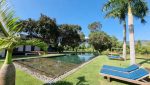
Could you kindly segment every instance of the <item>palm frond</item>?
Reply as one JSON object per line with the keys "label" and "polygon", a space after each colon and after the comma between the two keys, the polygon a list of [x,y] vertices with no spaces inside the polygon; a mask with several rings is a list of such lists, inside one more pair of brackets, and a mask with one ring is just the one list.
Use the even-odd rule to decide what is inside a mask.
{"label": "palm frond", "polygon": [[115,8],[111,8],[111,10],[107,10],[106,13],[105,18],[118,18],[121,24],[123,20],[124,22],[127,15],[127,11],[129,10],[126,9],[127,5],[125,4],[124,4],[120,7],[119,5],[118,7],[116,6]]}
{"label": "palm frond", "polygon": [[[143,18],[148,15],[149,9],[147,3],[143,0],[136,0],[136,4],[135,2],[132,8],[133,14],[136,18],[137,18],[141,19],[141,23],[146,23],[145,19]],[[138,9],[138,10],[137,11],[137,9]]]}
{"label": "palm frond", "polygon": [[21,28],[18,28],[20,23],[15,23],[17,22],[19,18],[14,18],[14,13],[15,13],[9,6],[6,1],[7,0],[3,0],[0,4],[0,28],[6,37],[13,35],[21,30],[19,29]]}
{"label": "palm frond", "polygon": [[124,3],[127,3],[127,0],[110,0],[106,3],[105,3],[102,9],[103,12],[111,10],[115,8],[122,7],[123,4],[124,6]]}
{"label": "palm frond", "polygon": [[106,12],[106,16],[104,17],[108,18],[112,17],[113,18],[118,18],[119,20],[120,21],[125,20],[126,17],[128,12],[128,8],[127,10],[129,3],[130,5],[131,6],[134,17],[135,17],[141,20],[141,23],[146,23],[145,19],[143,18],[148,15],[148,11],[149,9],[147,3],[146,4],[145,0],[130,0],[130,3],[129,0],[110,0],[104,5],[103,10],[103,12]]}
{"label": "palm frond", "polygon": [[15,45],[12,44],[17,41],[15,39],[8,37],[10,38],[0,38],[0,50],[4,49],[11,48]]}

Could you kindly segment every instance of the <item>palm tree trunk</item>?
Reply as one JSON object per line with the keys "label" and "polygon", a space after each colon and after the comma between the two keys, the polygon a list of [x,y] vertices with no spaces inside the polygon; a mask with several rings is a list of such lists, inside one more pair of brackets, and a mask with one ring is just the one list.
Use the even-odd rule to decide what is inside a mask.
{"label": "palm tree trunk", "polygon": [[12,62],[12,58],[11,60],[12,56],[12,51],[14,50],[10,49],[7,49],[7,53],[6,56],[5,61],[0,71],[0,85],[15,85],[15,78],[16,72],[14,64]]}
{"label": "palm tree trunk", "polygon": [[5,60],[4,64],[11,64],[12,62],[12,55],[13,49],[7,49],[6,57]]}
{"label": "palm tree trunk", "polygon": [[124,26],[123,33],[123,57],[126,61],[126,21],[124,21],[124,25],[122,26]]}
{"label": "palm tree trunk", "polygon": [[134,35],[134,29],[133,20],[133,16],[130,4],[129,2],[128,13],[128,19],[129,31],[130,45],[130,62],[131,66],[133,64],[135,64],[135,48]]}

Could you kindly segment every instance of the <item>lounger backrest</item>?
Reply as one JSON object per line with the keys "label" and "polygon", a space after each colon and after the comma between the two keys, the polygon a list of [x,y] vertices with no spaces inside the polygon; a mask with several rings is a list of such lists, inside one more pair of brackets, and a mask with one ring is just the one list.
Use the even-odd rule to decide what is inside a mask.
{"label": "lounger backrest", "polygon": [[139,69],[134,71],[129,74],[131,79],[135,80],[143,77],[149,74],[149,72],[145,69],[141,68]]}
{"label": "lounger backrest", "polygon": [[135,71],[133,70],[139,69],[139,66],[135,64],[133,65],[132,65],[126,68],[125,71],[128,72]]}

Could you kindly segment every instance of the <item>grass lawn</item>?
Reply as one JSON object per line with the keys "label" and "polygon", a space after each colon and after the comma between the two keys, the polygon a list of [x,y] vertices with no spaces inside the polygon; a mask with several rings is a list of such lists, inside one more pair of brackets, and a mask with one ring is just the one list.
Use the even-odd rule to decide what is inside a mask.
{"label": "grass lawn", "polygon": [[[106,79],[103,79],[103,77],[99,75],[99,72],[102,66],[102,65],[106,64],[107,65],[112,65],[116,66],[127,67],[129,64],[129,60],[125,61],[111,60],[108,59],[107,56],[101,56],[97,57],[97,59],[95,59],[90,63],[79,70],[71,75],[67,77],[61,81],[56,84],[53,85],[131,85],[130,83],[118,81],[119,80],[112,80],[111,84],[109,81],[108,83]],[[16,84],[17,85],[43,85],[43,83],[39,80],[29,75],[24,72],[17,69]],[[142,64],[143,67],[150,67],[150,60],[148,59],[143,58],[143,57],[141,54],[140,57],[138,56],[137,62],[141,64]],[[3,62],[0,62],[0,66],[2,63]]]}
{"label": "grass lawn", "polygon": [[[107,65],[111,65],[125,67],[129,65],[129,60],[125,61],[111,60],[110,60],[105,56],[99,56],[99,57],[89,64],[85,66],[81,69],[73,74],[69,76],[62,81],[66,82],[70,82],[70,85],[71,85],[71,82],[74,85],[130,85],[130,84],[126,82],[122,82],[114,80],[110,83],[109,81],[108,83],[106,79],[103,79],[103,77],[99,75],[99,72],[102,66],[102,65],[106,64]],[[142,64],[142,66],[146,67],[150,67],[150,63],[149,61],[142,58],[138,59],[137,58],[137,62]]]}

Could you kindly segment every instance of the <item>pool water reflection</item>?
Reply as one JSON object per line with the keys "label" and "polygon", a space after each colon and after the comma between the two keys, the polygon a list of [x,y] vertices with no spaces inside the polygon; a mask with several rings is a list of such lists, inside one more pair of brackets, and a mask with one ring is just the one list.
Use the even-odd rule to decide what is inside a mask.
{"label": "pool water reflection", "polygon": [[51,58],[48,59],[53,59],[59,61],[69,63],[80,64],[90,60],[91,59],[95,57],[95,55],[87,53],[84,54],[72,55],[71,54],[59,57],[55,57]]}

